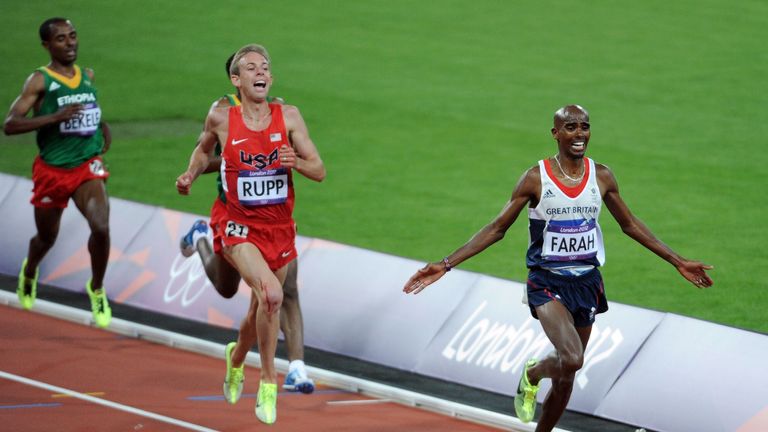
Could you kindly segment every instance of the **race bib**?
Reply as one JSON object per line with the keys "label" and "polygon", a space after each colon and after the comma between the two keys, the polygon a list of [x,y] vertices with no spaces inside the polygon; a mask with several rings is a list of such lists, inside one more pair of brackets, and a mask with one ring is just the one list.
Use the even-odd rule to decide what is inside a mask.
{"label": "race bib", "polygon": [[242,224],[239,224],[233,221],[228,221],[226,225],[225,234],[228,237],[232,237],[247,238],[248,234],[248,227]]}
{"label": "race bib", "polygon": [[105,175],[105,171],[103,163],[100,159],[95,159],[90,162],[89,167],[90,170],[92,174],[99,176],[103,176]]}
{"label": "race bib", "polygon": [[550,221],[544,233],[542,257],[548,260],[557,261],[566,261],[583,260],[594,258],[597,254],[598,250],[597,227],[596,220],[592,219],[581,225],[574,226],[573,224],[557,223],[561,221]]}
{"label": "race bib", "polygon": [[237,191],[239,202],[244,205],[249,206],[258,206],[284,203],[287,199],[288,195],[288,176],[287,171],[283,168],[273,170],[257,171],[240,171],[237,180]]}
{"label": "race bib", "polygon": [[96,132],[100,123],[101,115],[100,107],[95,103],[90,103],[85,105],[83,112],[79,115],[60,123],[60,133],[63,135],[90,136]]}

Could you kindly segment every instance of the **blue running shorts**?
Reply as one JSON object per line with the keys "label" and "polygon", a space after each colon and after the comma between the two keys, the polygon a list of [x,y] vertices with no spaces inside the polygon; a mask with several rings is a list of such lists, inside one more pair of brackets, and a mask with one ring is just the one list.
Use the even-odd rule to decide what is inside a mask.
{"label": "blue running shorts", "polygon": [[589,327],[594,323],[595,315],[608,311],[608,306],[604,291],[604,287],[601,274],[597,268],[581,276],[568,276],[556,274],[544,269],[536,268],[529,271],[527,283],[527,293],[528,303],[532,316],[538,320],[535,308],[553,300],[561,303],[573,315],[575,327]]}

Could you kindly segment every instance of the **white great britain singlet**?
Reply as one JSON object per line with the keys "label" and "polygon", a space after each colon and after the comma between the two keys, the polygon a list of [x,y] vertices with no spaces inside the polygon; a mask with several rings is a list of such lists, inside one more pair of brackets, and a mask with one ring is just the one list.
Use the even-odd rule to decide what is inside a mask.
{"label": "white great britain singlet", "polygon": [[541,195],[538,205],[534,208],[529,208],[529,246],[526,258],[527,268],[543,268],[560,274],[579,275],[605,263],[605,254],[601,230],[598,221],[602,203],[594,161],[584,157],[585,173],[579,185],[572,187],[567,187],[554,177],[549,160],[538,161],[541,175]]}

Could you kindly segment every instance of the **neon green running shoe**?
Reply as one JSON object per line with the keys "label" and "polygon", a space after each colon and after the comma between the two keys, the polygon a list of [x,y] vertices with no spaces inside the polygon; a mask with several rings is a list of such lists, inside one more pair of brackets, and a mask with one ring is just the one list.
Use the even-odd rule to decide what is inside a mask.
{"label": "neon green running shoe", "polygon": [[18,279],[17,294],[18,298],[23,309],[29,310],[33,307],[36,297],[37,283],[39,275],[39,267],[35,272],[35,276],[31,279],[25,276],[25,272],[27,263],[27,259],[25,258],[22,263],[22,264]]}
{"label": "neon green running shoe", "polygon": [[235,404],[239,399],[243,390],[244,376],[244,366],[238,367],[233,367],[231,358],[232,352],[236,346],[236,342],[230,342],[227,346],[225,351],[226,363],[226,374],[223,386],[223,390],[225,398],[230,404]]}
{"label": "neon green running shoe", "polygon": [[260,382],[255,411],[257,418],[262,422],[266,424],[273,424],[276,420],[276,408],[277,388],[277,384]]}
{"label": "neon green running shoe", "polygon": [[95,324],[101,328],[105,328],[111,323],[112,313],[107,296],[103,288],[96,291],[92,290],[91,282],[90,278],[86,284],[86,290],[90,299],[93,317]]}
{"label": "neon green running shoe", "polygon": [[534,416],[536,408],[536,395],[539,390],[539,386],[531,385],[528,379],[528,369],[536,365],[536,359],[531,358],[526,362],[518,387],[517,392],[514,398],[514,405],[516,414],[519,420],[525,423],[530,422]]}

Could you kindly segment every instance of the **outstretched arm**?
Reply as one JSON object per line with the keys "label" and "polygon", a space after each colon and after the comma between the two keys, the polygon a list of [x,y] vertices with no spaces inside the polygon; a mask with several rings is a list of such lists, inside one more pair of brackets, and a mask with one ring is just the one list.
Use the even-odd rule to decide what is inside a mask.
{"label": "outstretched arm", "polygon": [[489,223],[480,230],[465,244],[441,261],[430,263],[415,273],[406,283],[403,289],[404,292],[417,294],[430,285],[441,278],[451,268],[476,255],[503,238],[507,230],[515,221],[526,204],[537,199],[540,187],[540,175],[536,166],[525,172],[516,185],[511,198],[497,216]]}
{"label": "outstretched arm", "polygon": [[646,225],[633,214],[620,196],[617,182],[612,172],[606,166],[598,164],[597,170],[600,188],[603,193],[603,199],[608,209],[618,223],[624,233],[654,253],[674,266],[683,277],[699,288],[710,287],[714,283],[705,271],[714,268],[701,262],[686,259],[675,252],[655,236]]}
{"label": "outstretched arm", "polygon": [[294,106],[288,105],[284,105],[283,110],[286,126],[292,146],[282,146],[279,150],[279,154],[282,166],[295,169],[304,176],[312,180],[320,182],[326,177],[326,171],[323,162],[316,147],[309,136],[308,130],[304,121],[298,109]]}
{"label": "outstretched arm", "polygon": [[64,106],[54,113],[40,116],[27,117],[28,113],[32,110],[36,103],[42,98],[45,91],[44,84],[44,78],[41,72],[35,71],[27,80],[24,85],[21,93],[12,104],[4,122],[4,133],[7,135],[19,134],[33,131],[45,126],[68,120],[76,116],[80,115],[84,108],[82,104],[72,104]]}

